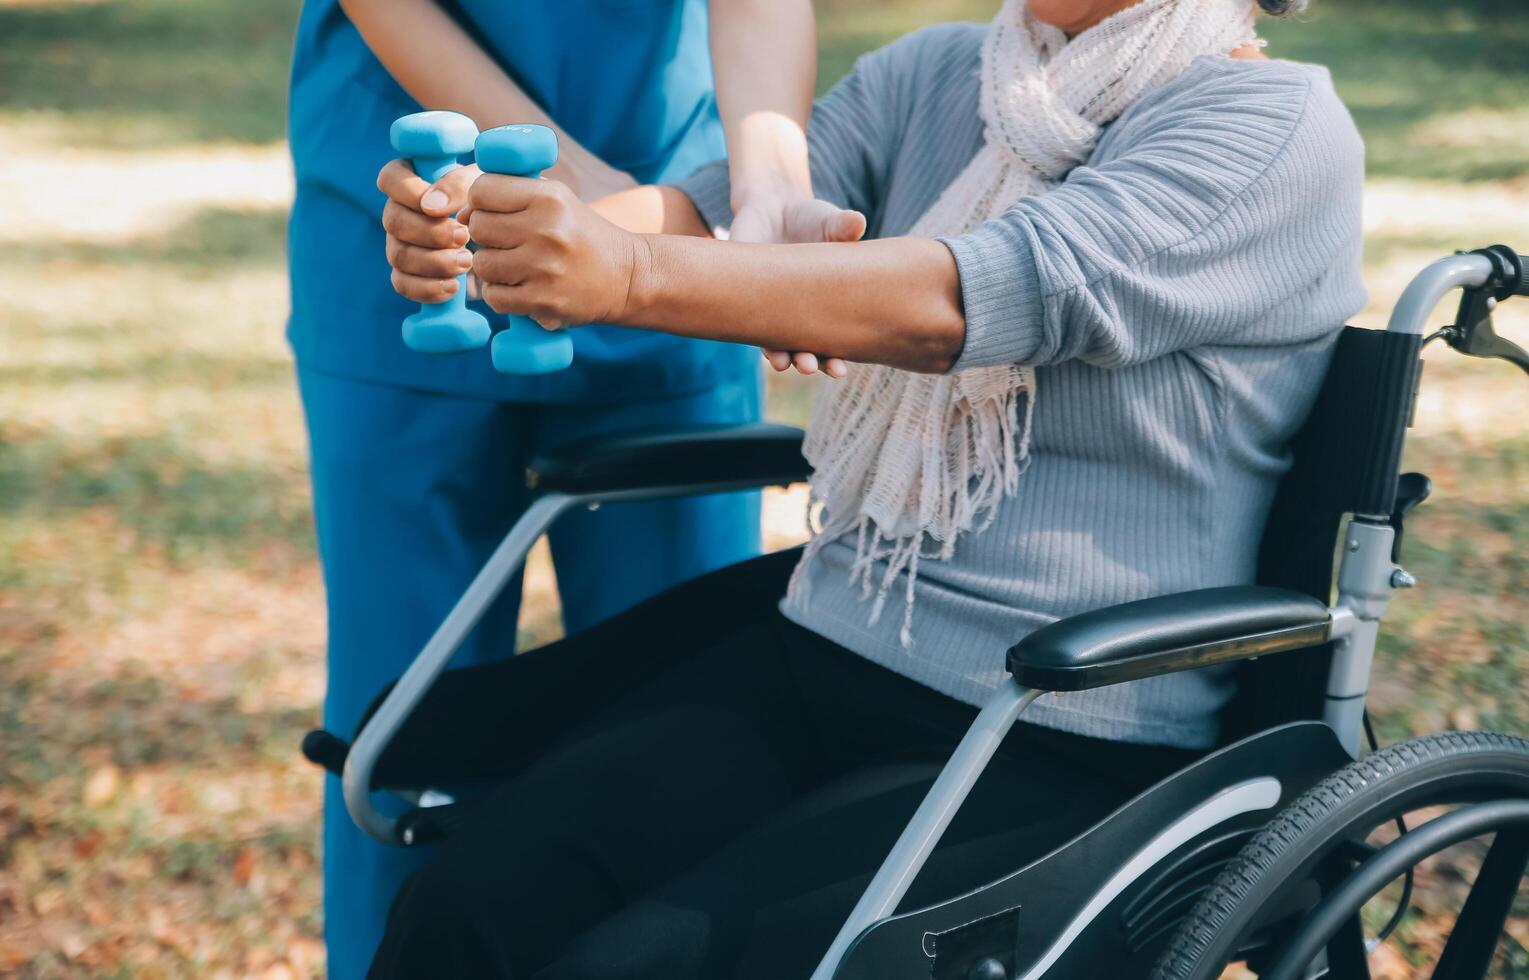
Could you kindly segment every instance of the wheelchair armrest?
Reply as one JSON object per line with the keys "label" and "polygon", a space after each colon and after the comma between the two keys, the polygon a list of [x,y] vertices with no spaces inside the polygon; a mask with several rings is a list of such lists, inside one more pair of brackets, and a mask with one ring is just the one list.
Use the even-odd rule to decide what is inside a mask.
{"label": "wheelchair armrest", "polygon": [[578,495],[690,487],[703,488],[714,486],[727,489],[790,484],[804,480],[811,469],[801,454],[802,431],[794,427],[765,423],[632,431],[580,440],[534,457],[527,473],[527,485],[536,490]]}
{"label": "wheelchair armrest", "polygon": [[1073,616],[1041,628],[1014,645],[1008,652],[1008,670],[1023,687],[1047,691],[1079,691],[1215,664],[1244,660],[1262,655],[1314,646],[1327,641],[1332,624],[1327,605],[1303,593],[1269,587],[1237,586],[1184,592],[1126,603]]}

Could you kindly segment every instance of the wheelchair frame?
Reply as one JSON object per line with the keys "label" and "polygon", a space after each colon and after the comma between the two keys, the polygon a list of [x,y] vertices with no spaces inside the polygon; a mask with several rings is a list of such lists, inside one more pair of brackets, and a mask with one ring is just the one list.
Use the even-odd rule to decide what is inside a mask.
{"label": "wheelchair frame", "polygon": [[[415,844],[414,829],[379,811],[372,801],[372,780],[380,757],[466,637],[521,564],[534,543],[560,515],[572,508],[641,499],[709,494],[800,482],[805,477],[805,461],[759,459],[746,476],[707,475],[685,484],[643,484],[640,478],[610,489],[545,490],[507,534],[412,664],[366,723],[343,761],[343,796],[352,818],[370,837],[394,846]],[[1412,586],[1412,578],[1392,559],[1396,535],[1388,514],[1355,514],[1345,528],[1336,599],[1318,630],[1275,632],[1229,644],[1203,644],[1158,672],[1244,659],[1264,653],[1333,643],[1322,718],[1350,759],[1359,756],[1365,706],[1379,625],[1394,590]],[[1012,675],[982,708],[813,972],[811,980],[831,980],[862,936],[889,919],[1007,733],[1032,702],[1052,690],[1023,686]],[[1040,980],[1097,915],[1132,884],[1189,841],[1238,817],[1272,810],[1287,796],[1277,776],[1257,774],[1202,798],[1139,847],[1072,916],[1043,955],[1018,976]],[[1390,317],[1387,332],[1420,336],[1435,305],[1455,288],[1478,289],[1504,274],[1501,258],[1485,250],[1446,257],[1425,268],[1404,291]],[[426,807],[450,798],[428,790],[414,802]],[[1529,260],[1519,259],[1515,273],[1529,283]],[[534,486],[538,475],[534,464],[527,481]]]}

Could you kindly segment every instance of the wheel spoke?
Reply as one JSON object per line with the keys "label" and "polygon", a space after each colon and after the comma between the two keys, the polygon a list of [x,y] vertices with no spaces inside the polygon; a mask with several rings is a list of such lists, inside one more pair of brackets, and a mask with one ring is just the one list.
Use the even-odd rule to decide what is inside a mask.
{"label": "wheel spoke", "polygon": [[1368,962],[1368,952],[1364,937],[1362,923],[1357,914],[1347,920],[1327,945],[1329,976],[1336,980],[1371,980]]}
{"label": "wheel spoke", "polygon": [[1433,980],[1483,980],[1489,969],[1505,922],[1517,893],[1529,855],[1529,830],[1506,830],[1497,834],[1479,873],[1432,976]]}

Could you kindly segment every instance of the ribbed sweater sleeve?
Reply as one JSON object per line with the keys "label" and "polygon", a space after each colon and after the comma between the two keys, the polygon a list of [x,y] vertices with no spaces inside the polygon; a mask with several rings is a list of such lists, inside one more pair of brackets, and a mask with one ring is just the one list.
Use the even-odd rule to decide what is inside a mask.
{"label": "ribbed sweater sleeve", "polygon": [[1352,201],[1358,189],[1335,184],[1331,174],[1362,175],[1362,149],[1339,103],[1311,98],[1310,76],[1241,73],[1233,64],[1220,85],[1204,87],[1161,112],[1145,111],[1113,139],[1130,141],[1130,149],[1096,167],[1080,166],[1053,192],[1023,199],[969,234],[944,239],[958,261],[966,318],[966,341],[954,370],[1001,364],[1054,364],[1074,359],[1115,369],[1202,345],[1279,343],[1296,340],[1280,312],[1303,300],[1311,284],[1341,260],[1352,241]]}

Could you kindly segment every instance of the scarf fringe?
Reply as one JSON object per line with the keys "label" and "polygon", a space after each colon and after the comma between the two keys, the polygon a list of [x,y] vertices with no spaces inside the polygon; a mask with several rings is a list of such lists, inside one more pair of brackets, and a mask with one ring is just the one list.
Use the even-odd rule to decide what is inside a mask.
{"label": "scarf fringe", "polygon": [[[984,531],[996,518],[1001,500],[1016,494],[1020,477],[1029,466],[1029,433],[1034,401],[1033,379],[1025,387],[1011,389],[974,406],[963,400],[952,402],[953,424],[942,427],[950,439],[936,459],[925,458],[923,476],[940,487],[940,510],[914,534],[903,533],[896,527],[885,527],[869,514],[852,510],[847,518],[835,518],[827,501],[818,496],[816,480],[807,504],[809,527],[814,508],[820,504],[829,518],[814,530],[787,585],[787,599],[804,609],[811,598],[807,569],[824,546],[854,531],[857,544],[849,572],[850,583],[860,585],[862,598],[872,601],[868,625],[877,624],[898,576],[906,574],[904,613],[898,636],[904,649],[913,647],[913,606],[920,559],[950,560],[960,533]],[[941,535],[934,532],[939,527],[953,527],[956,533]],[[885,564],[878,579],[874,572],[877,566]]]}

